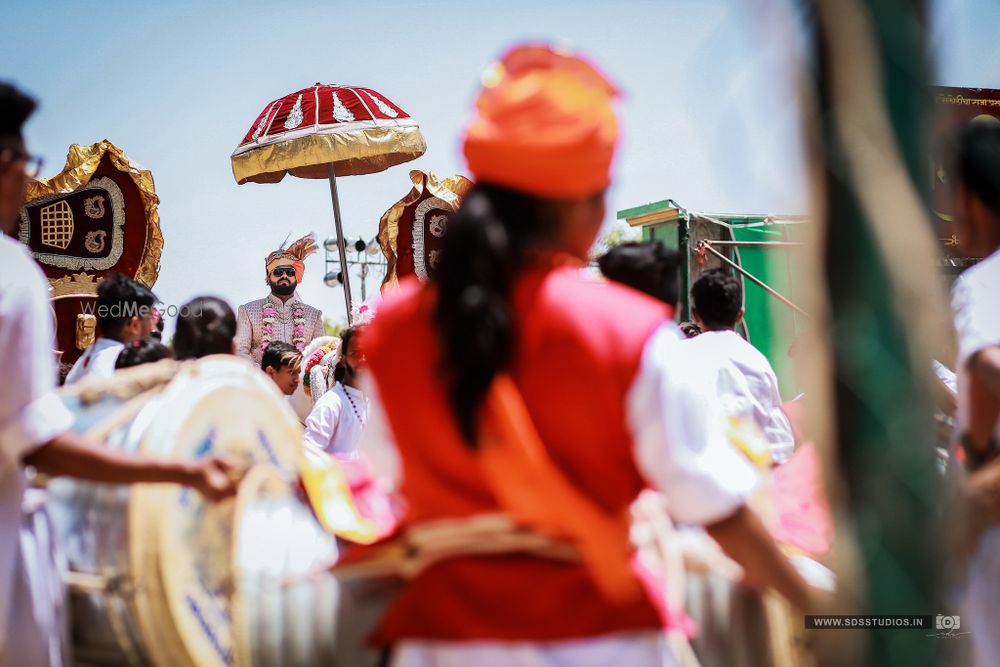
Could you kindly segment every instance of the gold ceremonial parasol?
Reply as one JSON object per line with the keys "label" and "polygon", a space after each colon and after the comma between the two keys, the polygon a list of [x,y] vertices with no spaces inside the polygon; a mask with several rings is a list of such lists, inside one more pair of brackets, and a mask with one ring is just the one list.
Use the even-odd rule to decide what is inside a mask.
{"label": "gold ceremonial parasol", "polygon": [[457,210],[466,194],[473,186],[472,181],[461,175],[440,179],[430,172],[411,170],[409,176],[413,186],[408,194],[393,205],[381,217],[378,237],[379,243],[387,260],[388,270],[382,287],[397,284],[398,280],[409,275],[415,275],[424,282],[433,276],[447,226],[448,216]]}
{"label": "gold ceremonial parasol", "polygon": [[234,176],[238,182],[278,183],[288,174],[303,178],[329,178],[340,259],[343,270],[346,303],[349,323],[352,304],[336,177],[374,173],[416,158],[425,152],[426,146],[416,122],[396,104],[374,89],[316,83],[308,88],[288,94],[267,104],[231,156]]}

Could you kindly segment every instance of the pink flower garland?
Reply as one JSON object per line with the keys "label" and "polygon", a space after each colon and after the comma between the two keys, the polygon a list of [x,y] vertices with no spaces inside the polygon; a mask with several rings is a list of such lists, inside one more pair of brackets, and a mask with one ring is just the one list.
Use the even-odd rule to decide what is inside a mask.
{"label": "pink flower garland", "polygon": [[[305,332],[305,310],[301,303],[295,303],[292,312],[293,318],[292,343],[299,351],[303,350],[307,342]],[[262,353],[273,339],[274,323],[277,318],[277,312],[273,304],[269,303],[262,308],[262,323],[260,349]]]}

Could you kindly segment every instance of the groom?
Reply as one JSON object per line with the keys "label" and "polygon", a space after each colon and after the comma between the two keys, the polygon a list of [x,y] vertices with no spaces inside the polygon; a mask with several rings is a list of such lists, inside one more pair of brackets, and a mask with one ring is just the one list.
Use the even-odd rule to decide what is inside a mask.
{"label": "groom", "polygon": [[264,350],[271,341],[280,341],[292,344],[301,352],[314,338],[324,335],[321,311],[302,302],[295,291],[304,274],[304,258],[318,249],[313,237],[311,233],[286,248],[282,247],[268,255],[266,259],[266,279],[272,293],[267,297],[241,305],[238,310],[236,339],[238,354],[252,361],[259,368]]}

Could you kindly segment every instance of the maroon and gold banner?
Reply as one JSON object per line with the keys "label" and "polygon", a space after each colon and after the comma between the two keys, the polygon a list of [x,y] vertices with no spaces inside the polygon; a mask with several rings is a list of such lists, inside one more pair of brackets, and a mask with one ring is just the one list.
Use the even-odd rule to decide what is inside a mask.
{"label": "maroon and gold banner", "polygon": [[378,239],[388,264],[386,277],[383,283],[383,290],[407,275],[415,275],[424,282],[434,275],[438,258],[446,231],[449,215],[457,210],[462,200],[474,183],[461,174],[440,180],[431,173],[414,170],[409,173],[413,186],[409,194],[391,207],[381,218]]}
{"label": "maroon and gold banner", "polygon": [[947,87],[935,87],[935,111],[933,120],[932,145],[936,149],[932,167],[932,200],[939,237],[946,255],[957,255],[958,230],[951,216],[951,197],[947,181],[945,161],[946,157],[942,151],[942,143],[948,133],[963,123],[975,119],[991,122],[1000,122],[1000,90],[994,89]]}
{"label": "maroon and gold banner", "polygon": [[93,339],[95,333],[93,317],[84,315],[84,305],[95,300],[100,279],[110,272],[122,273],[149,287],[156,282],[163,243],[157,210],[158,202],[151,173],[133,164],[117,146],[106,140],[89,146],[71,145],[63,171],[52,177],[29,182],[24,208],[20,211],[18,239],[29,247],[50,282],[56,321],[57,342],[63,361],[72,362]]}

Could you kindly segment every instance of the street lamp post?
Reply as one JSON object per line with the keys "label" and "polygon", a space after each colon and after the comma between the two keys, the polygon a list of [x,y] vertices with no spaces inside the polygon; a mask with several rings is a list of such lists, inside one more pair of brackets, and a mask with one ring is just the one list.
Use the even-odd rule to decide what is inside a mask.
{"label": "street lamp post", "polygon": [[[381,248],[376,237],[367,242],[361,238],[345,244],[346,248],[342,261],[336,238],[331,237],[326,239],[324,243],[325,257],[325,268],[324,283],[330,287],[337,287],[343,285],[346,290],[349,283],[348,272],[354,267],[358,267],[358,275],[361,280],[361,298],[363,303],[367,298],[367,279],[374,267],[376,274],[380,273],[384,276],[387,270],[387,263],[383,257],[379,257]],[[348,324],[351,325],[351,313],[348,313]]]}

